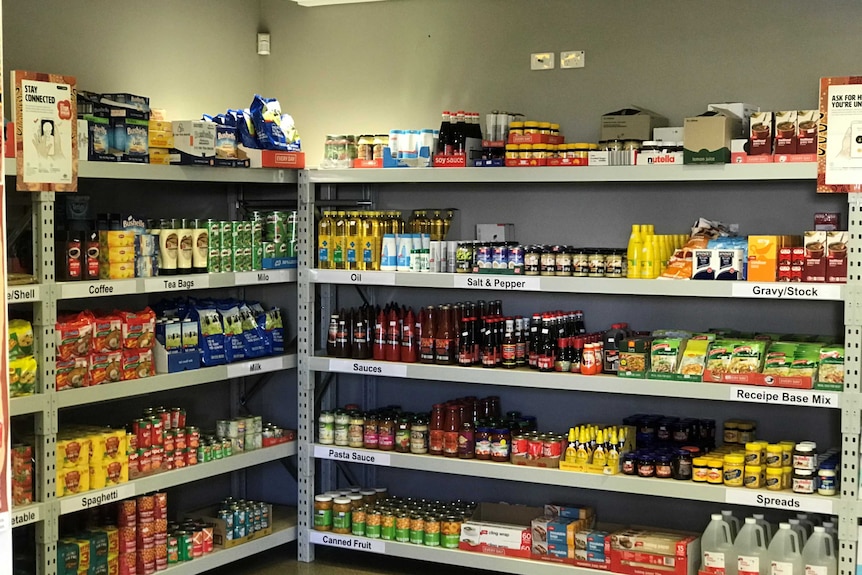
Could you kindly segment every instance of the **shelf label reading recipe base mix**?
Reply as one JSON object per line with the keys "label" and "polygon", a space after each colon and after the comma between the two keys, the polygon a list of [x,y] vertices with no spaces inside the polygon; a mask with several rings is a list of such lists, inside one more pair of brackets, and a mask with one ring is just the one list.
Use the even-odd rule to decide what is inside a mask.
{"label": "shelf label reading recipe base mix", "polygon": [[507,275],[501,275],[497,276],[492,274],[486,276],[478,275],[457,274],[454,278],[454,288],[479,289],[511,291],[541,291],[540,278],[536,277],[527,277]]}
{"label": "shelf label reading recipe base mix", "polygon": [[728,398],[733,401],[753,403],[831,408],[835,409],[839,408],[837,393],[823,392],[813,392],[774,388],[761,389],[746,387],[731,386]]}
{"label": "shelf label reading recipe base mix", "polygon": [[361,375],[366,375],[403,378],[407,376],[407,366],[402,364],[379,362],[374,362],[340,359],[333,359],[329,361],[329,372],[347,373]]}
{"label": "shelf label reading recipe base mix", "polygon": [[390,466],[390,456],[388,453],[378,452],[374,453],[354,450],[349,448],[332,447],[324,445],[315,445],[314,452],[315,458],[358,463],[380,466]]}
{"label": "shelf label reading recipe base mix", "polygon": [[386,554],[386,543],[378,539],[370,539],[355,537],[347,535],[341,535],[311,530],[309,534],[311,543],[316,544],[358,551],[369,552],[382,554]]}
{"label": "shelf label reading recipe base mix", "polygon": [[726,503],[774,509],[832,514],[834,510],[832,498],[820,496],[800,496],[789,493],[765,493],[761,491],[742,488],[728,488],[725,501]]}
{"label": "shelf label reading recipe base mix", "polygon": [[128,483],[114,488],[104,490],[87,492],[80,495],[68,497],[64,497],[60,499],[60,513],[65,514],[120,501],[135,496],[135,484]]}

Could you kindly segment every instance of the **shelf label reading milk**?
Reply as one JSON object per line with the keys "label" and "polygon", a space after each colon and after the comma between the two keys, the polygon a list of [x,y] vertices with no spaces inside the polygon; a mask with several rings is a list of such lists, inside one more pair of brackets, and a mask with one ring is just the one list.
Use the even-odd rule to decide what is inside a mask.
{"label": "shelf label reading milk", "polygon": [[274,357],[262,358],[250,361],[227,365],[227,376],[229,379],[243,377],[268,372],[277,371],[283,368],[284,362],[284,358],[279,355]]}
{"label": "shelf label reading milk", "polygon": [[385,542],[379,539],[369,539],[362,537],[356,537],[345,535],[337,535],[325,532],[311,530],[309,533],[311,543],[359,551],[383,554],[386,554],[386,546]]}
{"label": "shelf label reading milk", "polygon": [[822,392],[805,390],[744,386],[732,386],[729,391],[729,399],[733,401],[753,403],[829,408],[838,409],[838,394],[831,392]]}
{"label": "shelf label reading milk", "polygon": [[329,371],[333,372],[348,373],[359,375],[365,375],[403,378],[407,376],[407,366],[402,364],[383,362],[375,362],[352,360],[333,359],[329,361]]}
{"label": "shelf label reading milk", "polygon": [[509,275],[480,275],[456,274],[453,279],[455,288],[512,291],[540,291],[540,277],[528,277]]}
{"label": "shelf label reading milk", "polygon": [[390,466],[390,456],[388,453],[360,450],[322,445],[315,445],[314,450],[314,454],[315,458],[357,463],[380,466]]}
{"label": "shelf label reading milk", "polygon": [[815,495],[810,496],[780,493],[773,495],[769,492],[765,493],[754,490],[728,488],[726,494],[725,503],[776,509],[829,514],[833,514],[833,503],[832,498]]}

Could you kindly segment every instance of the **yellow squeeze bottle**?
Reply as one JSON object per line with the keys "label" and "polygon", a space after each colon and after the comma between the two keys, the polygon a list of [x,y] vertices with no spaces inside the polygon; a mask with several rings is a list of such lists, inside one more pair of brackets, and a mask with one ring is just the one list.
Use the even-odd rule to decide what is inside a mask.
{"label": "yellow squeeze bottle", "polygon": [[616,467],[618,463],[619,457],[619,452],[617,444],[618,440],[618,437],[615,429],[612,429],[608,441],[607,465],[612,467]]}
{"label": "yellow squeeze bottle", "polygon": [[643,244],[643,239],[641,233],[641,226],[638,224],[633,224],[631,233],[628,244],[627,253],[627,278],[639,278],[639,269],[640,254]]}
{"label": "yellow squeeze bottle", "polygon": [[580,433],[578,440],[578,446],[576,454],[576,463],[582,464],[586,464],[589,462],[590,456],[589,446],[586,433],[583,429]]}
{"label": "yellow squeeze bottle", "polygon": [[653,270],[655,259],[655,243],[652,235],[644,237],[643,246],[641,250],[641,257],[639,261],[640,277],[642,279],[651,279],[654,277]]}
{"label": "yellow squeeze bottle", "polygon": [[564,457],[564,461],[568,463],[577,463],[577,440],[574,428],[570,428],[568,434],[568,444],[565,453]]}
{"label": "yellow squeeze bottle", "polygon": [[592,463],[597,466],[601,465],[603,467],[606,463],[607,455],[604,446],[603,435],[601,429],[597,433],[595,452],[594,450],[593,455]]}

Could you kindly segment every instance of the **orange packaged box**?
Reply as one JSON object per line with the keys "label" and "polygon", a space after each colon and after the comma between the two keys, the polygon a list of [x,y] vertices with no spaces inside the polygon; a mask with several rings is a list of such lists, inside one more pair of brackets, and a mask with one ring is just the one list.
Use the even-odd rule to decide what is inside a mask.
{"label": "orange packaged box", "polygon": [[781,236],[757,236],[753,235],[748,237],[748,263],[747,280],[751,282],[775,282],[777,278],[778,264],[778,253]]}
{"label": "orange packaged box", "polygon": [[122,372],[121,369],[122,351],[116,351],[108,353],[91,353],[88,360],[89,368],[89,375],[88,384],[91,386],[121,381]]}
{"label": "orange packaged box", "polygon": [[86,355],[81,357],[73,357],[65,360],[57,359],[55,367],[55,388],[57,392],[72,389],[89,386],[89,359]]}
{"label": "orange packaged box", "polygon": [[122,320],[122,343],[124,349],[148,349],[152,348],[154,343],[155,321],[155,313],[148,307],[138,312],[115,312]]}
{"label": "orange packaged box", "polygon": [[93,326],[93,316],[86,311],[78,314],[61,316],[55,324],[56,356],[57,361],[66,361],[76,357],[84,357],[90,352]]}
{"label": "orange packaged box", "polygon": [[121,367],[124,381],[132,380],[154,376],[154,370],[153,353],[151,349],[128,349],[123,352]]}

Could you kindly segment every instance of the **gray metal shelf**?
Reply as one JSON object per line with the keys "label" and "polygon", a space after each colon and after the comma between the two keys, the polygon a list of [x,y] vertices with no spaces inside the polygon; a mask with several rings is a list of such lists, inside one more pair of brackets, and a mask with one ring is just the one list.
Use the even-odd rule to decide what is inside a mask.
{"label": "gray metal shelf", "polygon": [[38,522],[44,519],[45,511],[45,504],[37,502],[30,505],[17,507],[13,507],[11,511],[11,526],[15,528]]}
{"label": "gray metal shelf", "polygon": [[46,394],[38,394],[28,395],[30,396],[15,397],[10,399],[10,411],[12,416],[31,414],[43,411],[48,408],[48,399]]}

